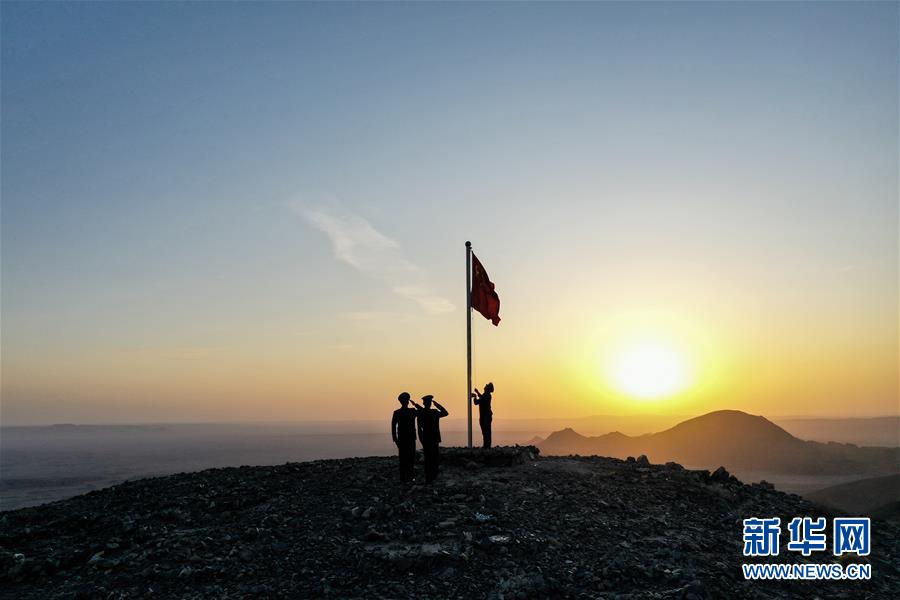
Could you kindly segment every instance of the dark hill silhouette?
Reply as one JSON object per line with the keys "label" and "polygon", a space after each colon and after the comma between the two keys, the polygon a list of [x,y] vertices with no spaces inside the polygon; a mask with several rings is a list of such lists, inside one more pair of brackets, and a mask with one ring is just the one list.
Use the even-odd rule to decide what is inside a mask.
{"label": "dark hill silhouette", "polygon": [[869,478],[829,487],[808,493],[803,493],[804,497],[829,507],[852,513],[866,515],[884,510],[890,513],[889,506],[900,507],[900,473],[881,477]]}
{"label": "dark hill silhouette", "polygon": [[765,418],[733,410],[721,410],[687,420],[661,432],[639,436],[627,436],[618,432],[592,437],[583,436],[571,429],[554,432],[540,445],[542,453],[553,455],[579,454],[584,455],[601,455],[621,458],[646,454],[652,462],[674,461],[698,467],[713,468],[723,465],[732,470],[748,470],[811,475],[840,474],[886,474],[900,471],[900,448],[860,447],[850,444],[812,442],[800,440]]}

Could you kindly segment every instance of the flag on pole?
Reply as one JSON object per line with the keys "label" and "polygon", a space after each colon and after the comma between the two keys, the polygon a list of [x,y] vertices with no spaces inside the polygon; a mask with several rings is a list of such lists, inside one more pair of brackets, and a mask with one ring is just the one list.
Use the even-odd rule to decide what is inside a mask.
{"label": "flag on pole", "polygon": [[500,307],[500,301],[494,285],[490,280],[483,266],[473,253],[471,257],[472,261],[472,272],[471,307],[480,313],[487,319],[491,321],[495,326],[499,325],[500,319],[499,313]]}

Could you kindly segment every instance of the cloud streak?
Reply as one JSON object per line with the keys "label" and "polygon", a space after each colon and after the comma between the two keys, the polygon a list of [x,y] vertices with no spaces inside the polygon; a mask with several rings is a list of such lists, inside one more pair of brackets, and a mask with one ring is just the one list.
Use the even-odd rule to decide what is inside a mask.
{"label": "cloud streak", "polygon": [[294,211],[302,216],[309,225],[326,234],[331,243],[335,258],[364,274],[385,283],[394,294],[418,304],[425,313],[435,315],[451,312],[456,308],[450,301],[437,294],[427,283],[424,270],[404,257],[398,243],[382,233],[360,216],[345,212],[338,214],[320,209],[315,209],[293,206]]}

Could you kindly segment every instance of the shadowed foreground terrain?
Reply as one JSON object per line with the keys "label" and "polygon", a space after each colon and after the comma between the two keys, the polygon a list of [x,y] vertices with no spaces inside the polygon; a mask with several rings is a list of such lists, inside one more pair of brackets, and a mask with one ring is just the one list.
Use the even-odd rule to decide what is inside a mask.
{"label": "shadowed foreground terrain", "polygon": [[[797,496],[742,484],[726,474],[598,457],[537,457],[534,448],[500,448],[488,452],[449,449],[439,480],[431,486],[397,484],[394,458],[363,458],[209,470],[130,482],[48,505],[0,513],[0,596],[21,598],[88,597],[236,597],[445,598],[608,597],[673,598],[772,597],[887,598],[900,594],[900,530],[883,522],[873,522],[872,580],[867,582],[744,582],[741,571],[742,519],[751,516],[828,516]],[[786,549],[786,530],[778,562],[798,562],[803,556]],[[813,553],[811,562],[831,562],[830,552]]]}

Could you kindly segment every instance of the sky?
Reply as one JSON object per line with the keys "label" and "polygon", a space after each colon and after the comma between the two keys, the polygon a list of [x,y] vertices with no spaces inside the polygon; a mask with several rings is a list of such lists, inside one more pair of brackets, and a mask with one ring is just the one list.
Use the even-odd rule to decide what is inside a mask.
{"label": "sky", "polygon": [[623,414],[697,414],[725,408],[766,415],[860,416],[898,414],[898,3],[595,3],[591,4],[5,3],[0,7],[2,164],[2,424],[387,419],[400,391],[434,395],[456,418],[466,413],[465,241],[469,239],[500,293],[502,322],[496,328],[476,313],[473,319],[475,383],[495,382],[494,419]]}

